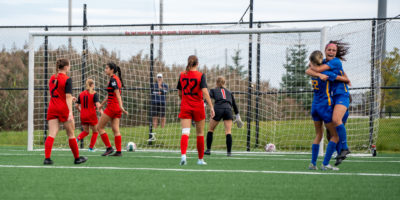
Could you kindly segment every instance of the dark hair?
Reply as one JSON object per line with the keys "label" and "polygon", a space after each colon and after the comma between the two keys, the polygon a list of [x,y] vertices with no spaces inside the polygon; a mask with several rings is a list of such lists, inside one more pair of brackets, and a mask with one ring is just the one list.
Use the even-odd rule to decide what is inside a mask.
{"label": "dark hair", "polygon": [[64,67],[69,65],[69,60],[64,58],[59,58],[59,60],[58,58],[56,62],[57,70],[58,71],[59,69],[63,69]]}
{"label": "dark hair", "polygon": [[188,57],[188,63],[186,67],[186,71],[188,72],[191,68],[197,65],[198,65],[198,60],[197,56],[193,55],[192,55]]}
{"label": "dark hair", "polygon": [[343,56],[345,56],[349,53],[348,49],[349,51],[349,43],[342,42],[342,40],[332,40],[326,45],[325,50],[329,45],[330,44],[335,44],[337,46],[337,50],[336,57],[344,61],[346,61],[346,58]]}
{"label": "dark hair", "polygon": [[114,74],[117,73],[118,73],[118,76],[121,82],[122,87],[124,87],[124,84],[122,79],[122,75],[120,67],[115,64],[116,63],[110,62],[106,64],[108,65],[107,66],[112,70],[113,70]]}
{"label": "dark hair", "polygon": [[56,60],[56,72],[55,77],[56,79],[54,83],[55,84],[57,83],[57,79],[58,73],[59,70],[64,68],[64,67],[69,65],[69,63],[70,63],[68,59],[64,58],[60,58]]}
{"label": "dark hair", "polygon": [[321,51],[315,50],[317,51],[313,51],[310,56],[309,58],[310,62],[314,64],[315,65],[322,65],[323,61],[323,55]]}

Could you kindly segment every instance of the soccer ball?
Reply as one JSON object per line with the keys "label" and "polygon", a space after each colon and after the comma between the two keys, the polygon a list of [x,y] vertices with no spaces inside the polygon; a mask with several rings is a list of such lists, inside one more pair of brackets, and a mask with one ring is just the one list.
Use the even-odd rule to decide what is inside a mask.
{"label": "soccer ball", "polygon": [[135,151],[137,148],[136,144],[133,142],[128,142],[127,146],[126,147],[127,151],[130,152],[135,152]]}
{"label": "soccer ball", "polygon": [[268,143],[265,147],[265,151],[270,152],[275,152],[276,148],[274,144],[270,143]]}

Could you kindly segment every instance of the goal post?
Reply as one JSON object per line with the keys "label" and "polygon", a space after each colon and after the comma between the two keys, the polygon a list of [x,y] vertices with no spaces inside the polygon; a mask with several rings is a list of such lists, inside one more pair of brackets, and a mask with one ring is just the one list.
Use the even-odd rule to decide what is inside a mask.
{"label": "goal post", "polygon": [[[199,70],[207,75],[208,89],[214,88],[217,76],[224,76],[227,80],[227,88],[232,91],[238,103],[242,120],[246,121],[248,106],[251,110],[249,129],[233,127],[232,132],[234,142],[233,149],[237,151],[246,151],[247,131],[251,132],[251,145],[255,144],[255,106],[257,101],[259,126],[258,147],[251,146],[251,151],[262,151],[266,143],[274,143],[280,152],[309,152],[315,132],[309,112],[312,95],[311,88],[304,90],[305,86],[293,86],[293,91],[287,91],[282,85],[283,73],[289,73],[280,68],[288,61],[287,55],[292,47],[303,43],[307,50],[306,57],[314,50],[323,50],[328,38],[328,28],[264,28],[244,29],[154,30],[88,31],[37,31],[29,33],[29,77],[28,150],[43,149],[43,124],[45,108],[43,99],[49,98],[41,93],[47,88],[44,79],[42,37],[49,36],[49,74],[54,74],[55,60],[60,57],[68,58],[71,62],[71,70],[69,74],[73,81],[73,96],[77,97],[83,88],[81,77],[94,78],[101,101],[107,94],[102,90],[109,79],[103,73],[105,64],[110,61],[118,64],[122,70],[125,87],[122,91],[124,106],[130,114],[121,118],[121,129],[123,144],[134,141],[141,150],[178,150],[181,131],[178,118],[179,108],[176,86],[179,72],[184,70],[188,56],[194,54],[198,56],[200,63]],[[148,126],[153,124],[151,92],[153,79],[149,74],[162,73],[164,81],[170,86],[166,97],[166,124],[164,128],[153,128],[157,139],[151,144],[147,142],[149,131]],[[248,77],[243,66],[248,60],[246,51],[252,51],[246,47],[249,41],[248,34],[260,34],[260,41],[253,40],[260,43],[261,48],[256,56],[261,59],[260,91],[253,90],[251,95],[258,98],[252,98],[249,106],[247,101]],[[220,123],[214,134],[213,150],[224,150],[225,146],[223,123]],[[149,56],[151,50],[157,52],[151,44],[158,41],[159,36],[163,36],[163,60],[159,60],[156,56]],[[86,70],[81,70],[81,48],[83,38],[87,39]],[[54,144],[54,148],[67,148],[66,135],[59,133]],[[74,110],[76,128],[75,135],[79,134],[80,127],[79,113]],[[73,38],[72,49],[65,49],[66,38]],[[104,149],[104,145],[99,139],[95,147]],[[205,135],[208,127],[209,117],[207,107]],[[296,75],[304,75],[304,71],[295,71]],[[323,155],[323,141],[319,153]],[[111,129],[106,129],[107,133],[112,136]],[[150,69],[150,62],[154,64],[154,69]],[[191,139],[195,134],[192,127]],[[255,85],[257,81],[252,81],[250,85]],[[189,149],[195,149],[192,143]],[[298,80],[291,80],[296,85]],[[256,67],[253,61],[252,70]],[[251,75],[255,77],[255,69]],[[38,94],[37,90],[43,90]]]}

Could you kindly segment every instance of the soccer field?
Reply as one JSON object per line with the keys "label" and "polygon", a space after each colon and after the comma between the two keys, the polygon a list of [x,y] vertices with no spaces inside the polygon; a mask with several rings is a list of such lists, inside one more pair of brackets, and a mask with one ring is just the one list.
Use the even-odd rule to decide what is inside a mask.
{"label": "soccer field", "polygon": [[[311,171],[307,169],[309,163],[310,155],[256,153],[256,154],[237,153],[232,157],[228,157],[224,154],[214,154],[205,157],[208,166],[196,166],[197,153],[188,153],[188,165],[179,167],[180,155],[176,152],[123,152],[123,157],[100,157],[101,152],[88,153],[85,149],[80,154],[89,157],[88,162],[80,165],[74,165],[71,151],[53,151],[52,158],[55,163],[52,167],[42,165],[44,151],[27,152],[24,147],[4,147],[0,148],[0,181],[1,199],[141,199],[314,199],[318,198],[329,199],[398,199],[400,192],[400,154],[380,154],[376,157],[349,157],[340,167],[340,171]],[[319,156],[318,165],[322,162],[323,158]]]}

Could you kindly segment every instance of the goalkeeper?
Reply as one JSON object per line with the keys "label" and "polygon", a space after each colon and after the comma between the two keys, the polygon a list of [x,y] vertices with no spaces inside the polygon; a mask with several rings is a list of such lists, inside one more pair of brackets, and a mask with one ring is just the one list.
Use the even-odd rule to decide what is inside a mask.
{"label": "goalkeeper", "polygon": [[237,106],[233,94],[229,90],[224,87],[225,83],[225,77],[219,76],[216,82],[217,87],[210,90],[210,97],[215,100],[214,106],[215,114],[214,118],[210,119],[209,128],[207,135],[207,149],[205,152],[206,156],[211,154],[211,147],[213,139],[213,133],[219,122],[222,118],[224,120],[224,124],[226,137],[227,152],[227,156],[231,156],[232,142],[231,130],[233,122],[232,108],[233,108],[236,116],[235,122],[236,122],[239,129],[243,126],[243,122],[241,120]]}

